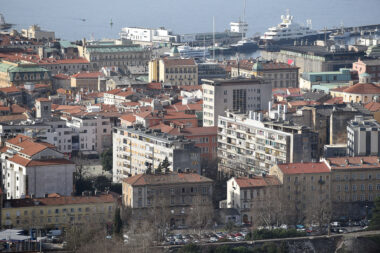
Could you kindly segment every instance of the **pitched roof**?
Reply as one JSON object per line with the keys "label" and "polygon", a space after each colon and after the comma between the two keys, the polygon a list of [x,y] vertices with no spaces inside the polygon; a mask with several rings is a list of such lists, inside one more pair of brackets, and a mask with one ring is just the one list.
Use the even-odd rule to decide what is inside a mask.
{"label": "pitched roof", "polygon": [[15,93],[20,92],[22,91],[18,88],[13,86],[11,87],[0,88],[0,92],[7,93]]}
{"label": "pitched roof", "polygon": [[127,114],[129,115],[124,115],[120,117],[120,119],[126,121],[131,122],[135,122],[136,120],[136,116],[135,116],[132,114]]}
{"label": "pitched roof", "polygon": [[205,177],[198,174],[192,173],[171,173],[169,174],[141,174],[130,177],[123,180],[124,183],[134,186],[155,185],[180,184],[189,183],[209,183],[214,182],[210,179]]}
{"label": "pitched roof", "polygon": [[37,98],[36,101],[43,102],[51,102],[51,100],[47,98]]}
{"label": "pitched roof", "polygon": [[380,86],[370,83],[358,83],[354,85],[344,89],[343,92],[347,93],[358,94],[380,94]]}
{"label": "pitched roof", "polygon": [[24,114],[12,114],[14,115],[10,115],[0,116],[0,123],[12,122],[21,121],[27,120],[28,117]]}
{"label": "pitched roof", "polygon": [[365,108],[372,112],[376,112],[380,111],[380,103],[378,102],[371,102],[369,103],[364,105]]}
{"label": "pitched roof", "polygon": [[195,66],[195,60],[193,59],[174,59],[166,58],[164,59],[163,59],[165,66],[165,67],[182,66],[187,65],[191,66]]}
{"label": "pitched roof", "polygon": [[281,171],[285,174],[298,174],[317,173],[329,173],[330,171],[329,167],[323,162],[319,162],[315,163],[307,162],[309,163],[295,163],[279,164],[277,165]]}
{"label": "pitched roof", "polygon": [[90,78],[97,79],[98,77],[104,75],[100,72],[80,72],[78,73],[71,76],[71,77],[79,79],[86,79]]}
{"label": "pitched roof", "polygon": [[371,168],[380,168],[380,160],[379,162],[380,157],[376,156],[364,156],[360,157],[346,157],[330,158],[326,159],[327,163],[329,163],[331,168],[331,170],[338,169],[336,170],[343,169],[350,169]]}
{"label": "pitched roof", "polygon": [[256,176],[252,178],[245,178],[247,177],[241,178],[235,178],[236,183],[238,184],[240,188],[245,188],[260,187],[276,185],[280,185],[280,182],[276,176],[274,176],[268,175],[264,177],[260,176]]}
{"label": "pitched roof", "polygon": [[19,134],[17,136],[13,138],[6,141],[7,142],[11,144],[16,145],[26,140],[31,139],[33,138],[30,137],[25,135]]}
{"label": "pitched roof", "polygon": [[47,166],[58,165],[71,164],[75,164],[75,163],[69,160],[65,159],[51,159],[47,160],[32,160],[28,163],[28,167],[39,166]]}

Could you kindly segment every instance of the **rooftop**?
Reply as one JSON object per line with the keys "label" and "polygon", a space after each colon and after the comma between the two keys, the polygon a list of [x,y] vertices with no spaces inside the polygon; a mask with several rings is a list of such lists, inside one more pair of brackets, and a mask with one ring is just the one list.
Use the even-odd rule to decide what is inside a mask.
{"label": "rooftop", "polygon": [[362,157],[348,157],[330,158],[326,159],[327,163],[329,163],[331,168],[331,170],[350,169],[367,169],[376,168],[376,169],[380,168],[380,164],[379,157],[377,156],[366,156]]}
{"label": "rooftop", "polygon": [[324,163],[323,162],[313,163],[310,162],[306,163],[297,163],[279,164],[277,165],[281,171],[285,174],[299,174],[318,173],[329,173],[330,171],[329,167]]}
{"label": "rooftop", "polygon": [[162,185],[174,184],[197,183],[211,183],[214,181],[210,179],[195,173],[172,173],[168,174],[141,174],[124,179],[123,182],[130,185],[135,186],[143,186]]}
{"label": "rooftop", "polygon": [[175,58],[175,59],[170,58],[167,58],[163,59],[165,66],[165,67],[182,66],[195,66],[195,60],[193,59],[179,59]]}
{"label": "rooftop", "polygon": [[240,188],[244,188],[261,187],[277,185],[280,185],[280,181],[277,178],[277,177],[269,175],[265,175],[267,176],[257,176],[250,178],[245,178],[247,177],[241,178],[235,178],[236,183],[238,184]]}

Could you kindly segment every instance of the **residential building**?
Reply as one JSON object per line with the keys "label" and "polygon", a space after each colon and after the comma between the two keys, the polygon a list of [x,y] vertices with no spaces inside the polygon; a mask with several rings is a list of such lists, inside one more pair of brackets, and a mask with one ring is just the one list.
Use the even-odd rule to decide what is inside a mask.
{"label": "residential building", "polygon": [[272,91],[271,84],[264,82],[264,80],[260,78],[255,78],[251,79],[216,79],[212,80],[204,79],[202,80],[203,96],[203,126],[217,126],[218,116],[223,116],[227,109],[244,113],[251,111],[255,111],[268,110],[268,102],[271,101]]}
{"label": "residential building", "polygon": [[51,85],[52,81],[51,80],[51,73],[47,69],[34,65],[36,64],[22,63],[15,63],[8,61],[3,60],[0,64],[0,87],[21,86],[28,82],[31,82],[35,84],[47,84]]}
{"label": "residential building", "polygon": [[200,149],[193,144],[190,140],[186,140],[181,136],[170,136],[161,132],[160,130],[149,130],[144,128],[130,127],[115,127],[113,133],[113,182],[119,182],[128,176],[145,173],[149,166],[154,172],[162,162],[167,158],[170,165],[168,170],[181,172],[190,171],[200,173],[201,166],[200,161]]}
{"label": "residential building", "polygon": [[66,119],[66,126],[72,129],[72,151],[96,151],[99,155],[106,149],[112,147],[112,127],[109,118],[105,118],[101,116],[72,116],[71,119]]}
{"label": "residential building", "polygon": [[[194,215],[203,215],[211,221],[213,211],[212,202],[213,182],[211,179],[192,173],[170,173],[168,174],[140,174],[124,179],[122,183],[123,197],[123,206],[131,208],[135,220],[147,218],[143,216],[152,210],[158,210],[161,217],[165,217],[165,221],[170,227],[183,226],[192,226],[194,223]],[[150,214],[154,216],[159,214]]]}
{"label": "residential building", "polygon": [[114,215],[117,204],[117,197],[111,194],[102,194],[95,196],[61,196],[57,194],[51,194],[47,196],[39,198],[11,199],[4,201],[3,208],[3,212],[1,218],[3,225],[8,228],[31,229],[36,229],[57,228],[61,229],[68,228],[75,224],[83,224],[87,223],[96,224],[98,223],[103,224],[110,223],[114,220]]}
{"label": "residential building", "polygon": [[262,77],[272,85],[272,88],[279,88],[298,87],[298,72],[299,68],[295,66],[286,63],[259,61],[255,62],[251,61],[241,61],[236,65],[231,66],[231,76],[232,78],[240,76],[250,78],[251,76]]}
{"label": "residential building", "polygon": [[81,72],[71,76],[71,88],[74,88],[78,90],[85,90],[83,89],[90,91],[98,91],[98,78],[102,76],[102,72]]}
{"label": "residential building", "polygon": [[263,176],[239,177],[233,177],[227,181],[227,208],[234,208],[238,210],[241,218],[241,222],[245,224],[252,224],[257,222],[259,218],[256,213],[263,210],[259,208],[275,208],[274,202],[269,204],[271,205],[265,206],[271,201],[278,198],[281,187],[280,181],[275,176],[265,175]]}
{"label": "residential building", "polygon": [[21,32],[22,36],[29,39],[34,39],[38,41],[51,41],[55,40],[55,34],[53,31],[49,31],[41,30],[41,28],[37,25],[33,25],[26,29],[22,29]]}
{"label": "residential building", "polygon": [[147,66],[151,56],[151,50],[143,48],[139,46],[133,45],[124,40],[119,41],[117,40],[115,41],[97,41],[89,42],[83,41],[83,45],[78,47],[79,55],[87,59],[90,63],[90,69],[99,69],[108,66],[108,67],[113,66],[117,67],[123,70],[127,70],[128,66]]}
{"label": "residential building", "polygon": [[302,90],[309,91],[314,89],[314,86],[318,85],[322,86],[335,84],[333,85],[338,86],[334,88],[345,86],[348,86],[350,81],[352,80],[351,74],[351,70],[342,68],[338,71],[318,72],[303,72],[300,78],[300,86],[299,86]]}
{"label": "residential building", "polygon": [[278,178],[282,186],[280,198],[283,202],[281,208],[284,213],[283,219],[287,221],[287,224],[301,224],[299,223],[315,224],[320,223],[325,224],[330,222],[331,208],[331,199],[333,195],[330,192],[331,186],[331,176],[330,169],[324,162],[312,163],[290,163],[274,165],[270,170],[270,174]]}
{"label": "residential building", "polygon": [[173,58],[167,57],[169,58],[151,60],[149,63],[149,82],[156,82],[169,83],[176,86],[194,85],[198,85],[198,67],[194,59],[189,59]]}
{"label": "residential building", "polygon": [[248,114],[240,114],[227,111],[225,116],[219,116],[218,123],[218,157],[219,163],[218,170],[221,175],[245,176],[251,174],[256,174],[267,173],[272,166],[276,164],[286,163],[307,162],[316,161],[318,158],[318,133],[311,130],[307,127],[294,124],[292,122],[280,120],[280,118],[274,119],[265,119],[261,113],[251,112]]}
{"label": "residential building", "polygon": [[380,165],[378,156],[358,156],[356,157],[349,157],[329,158],[324,161],[331,171],[331,190],[332,202],[333,218],[348,217],[351,219],[359,219],[368,218],[368,210],[373,207],[373,203],[376,198],[380,196]]}
{"label": "residential building", "polygon": [[119,34],[121,39],[125,39],[133,41],[136,44],[148,45],[152,45],[155,43],[168,43],[177,42],[179,37],[175,35],[174,36],[172,32],[164,28],[165,27],[161,27],[158,29],[145,28],[131,27],[124,27]]}
{"label": "residential building", "polygon": [[40,119],[44,119],[46,120],[50,118],[51,118],[51,101],[47,98],[38,98],[35,103],[36,113],[36,118]]}
{"label": "residential building", "polygon": [[44,142],[35,141],[29,137],[23,135],[19,135],[14,138],[7,141],[1,151],[3,188],[7,199],[15,199],[24,198],[28,195],[32,195],[36,197],[42,197],[47,193],[57,193],[66,196],[70,195],[73,191],[73,174],[75,171],[75,164],[71,161],[64,159],[64,155],[56,150],[54,146],[48,143]]}
{"label": "residential building", "polygon": [[367,73],[371,76],[371,80],[374,82],[380,82],[380,60],[378,59],[368,59],[364,60],[358,59],[358,61],[353,63],[352,68],[352,69],[357,71],[359,75],[362,74]]}
{"label": "residential building", "polygon": [[347,156],[380,156],[380,124],[374,118],[366,119],[361,115],[359,116],[355,116],[355,119],[348,122],[347,129]]}
{"label": "residential building", "polygon": [[197,64],[198,68],[198,84],[202,84],[201,80],[204,79],[210,79],[223,78],[227,78],[227,73],[225,69],[221,64],[217,63],[210,62],[207,62],[203,63],[199,63]]}

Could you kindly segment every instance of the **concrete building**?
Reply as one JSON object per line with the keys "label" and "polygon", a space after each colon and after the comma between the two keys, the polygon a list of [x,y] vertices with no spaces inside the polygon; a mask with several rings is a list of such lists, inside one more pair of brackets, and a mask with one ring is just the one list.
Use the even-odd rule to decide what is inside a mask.
{"label": "concrete building", "polygon": [[182,172],[189,171],[200,173],[201,166],[200,161],[200,149],[194,145],[193,141],[186,140],[181,136],[170,136],[157,131],[131,127],[114,128],[113,137],[113,182],[119,182],[128,176],[145,173],[149,166],[154,171],[158,168],[159,164],[163,162],[166,157],[170,163],[169,170]]}
{"label": "concrete building", "polygon": [[162,59],[154,59],[149,62],[149,82],[154,82],[169,83],[176,86],[191,85],[198,85],[198,67],[194,59],[167,58]]}
{"label": "concrete building", "polygon": [[324,161],[331,171],[331,192],[332,202],[333,218],[346,217],[353,219],[359,219],[368,218],[368,210],[373,207],[373,201],[378,197],[380,197],[380,165],[378,156],[359,156],[357,157],[351,157],[329,158]]}
{"label": "concrete building", "polygon": [[[189,173],[170,173],[168,174],[140,174],[124,179],[122,183],[123,197],[123,206],[131,208],[134,220],[149,219],[146,215],[160,215],[161,219],[165,219],[164,222],[172,228],[179,226],[192,226],[194,223],[194,215],[201,216],[201,219],[205,219],[212,222],[213,212],[212,202],[213,182],[212,180],[197,174]],[[160,213],[149,214],[149,210],[156,210]],[[214,225],[211,223],[208,225]]]}
{"label": "concrete building", "polygon": [[285,63],[271,62],[259,61],[255,62],[251,61],[240,61],[238,65],[233,65],[231,68],[231,78],[241,76],[249,78],[252,76],[260,77],[264,78],[267,82],[271,83],[272,88],[279,88],[298,87],[298,72],[299,68]]}
{"label": "concrete building", "polygon": [[371,80],[374,82],[380,82],[380,60],[376,59],[372,59],[364,60],[359,59],[358,61],[353,63],[352,68],[352,69],[357,71],[359,75],[362,74],[367,73],[371,76]]}
{"label": "concrete building", "polygon": [[[256,213],[268,203],[268,200],[276,199],[279,194],[281,187],[280,181],[274,176],[264,175],[266,176],[238,177],[233,177],[227,181],[227,208],[233,208],[238,210],[241,218],[241,222],[245,224],[252,224],[257,222],[258,218]],[[275,208],[274,204],[272,207]]]}
{"label": "concrete building", "polygon": [[268,102],[271,101],[272,91],[271,84],[264,82],[264,80],[260,78],[255,78],[251,79],[216,79],[212,80],[204,79],[202,80],[203,96],[203,126],[217,126],[218,122],[218,115],[224,115],[227,109],[244,113],[251,111],[255,111],[268,110]]}
{"label": "concrete building", "polygon": [[15,199],[24,198],[28,195],[32,195],[36,197],[42,197],[48,193],[57,193],[66,196],[70,195],[73,191],[73,174],[75,171],[75,163],[65,159],[62,153],[58,152],[54,146],[45,142],[38,142],[26,136],[19,135],[7,141],[1,151],[3,187],[7,199]]}
{"label": "concrete building", "polygon": [[227,78],[227,73],[225,69],[225,68],[218,63],[208,62],[204,63],[199,63],[197,64],[198,68],[198,84],[202,84],[201,80],[204,79],[210,79],[223,78]]}
{"label": "concrete building", "polygon": [[219,164],[218,169],[220,174],[240,176],[245,176],[251,174],[256,174],[267,173],[273,165],[284,163],[307,162],[316,161],[318,158],[318,134],[306,127],[293,124],[289,122],[281,120],[264,119],[262,113],[251,112],[247,115],[227,112],[226,116],[219,116],[218,123],[218,154]]}
{"label": "concrete building", "polygon": [[331,187],[331,175],[329,167],[323,162],[317,163],[297,163],[279,164],[272,167],[269,174],[277,177],[282,186],[280,198],[283,203],[282,209],[284,218],[287,222],[286,224],[301,224],[299,223],[315,224],[318,222],[325,224],[330,222],[331,208],[331,200],[332,196],[330,192]]}
{"label": "concrete building", "polygon": [[89,91],[98,91],[99,89],[98,85],[99,83],[99,79],[102,75],[102,73],[100,72],[81,72],[71,76],[71,82],[70,84],[71,88],[74,88],[78,90],[85,89]]}
{"label": "concrete building", "polygon": [[263,51],[261,55],[264,59],[287,63],[291,63],[300,68],[299,73],[308,72],[315,72],[338,71],[342,68],[351,68],[353,62],[356,62],[359,58],[363,58],[365,52],[363,51],[347,50],[350,48],[335,46],[324,46],[302,45],[295,46],[284,46],[278,51]]}
{"label": "concrete building", "polygon": [[100,223],[101,224],[112,223],[117,203],[117,197],[110,194],[102,194],[98,196],[61,196],[57,194],[52,194],[46,197],[38,198],[14,199],[5,201],[1,218],[3,225],[8,228],[31,229],[36,229],[57,228],[61,229],[68,228],[75,224],[83,224],[87,222],[94,224]]}
{"label": "concrete building", "polygon": [[38,98],[35,103],[36,113],[36,118],[40,119],[44,119],[46,120],[51,118],[51,104],[52,104],[50,100],[46,98]]}
{"label": "concrete building", "polygon": [[22,29],[21,32],[22,36],[29,39],[34,39],[38,41],[51,41],[55,40],[55,34],[53,31],[49,31],[41,30],[41,28],[37,25],[33,25],[26,29]]}
{"label": "concrete building", "polygon": [[374,119],[364,119],[363,116],[355,116],[355,119],[350,121],[347,126],[347,156],[380,156],[380,124]]}
{"label": "concrete building", "polygon": [[168,43],[177,42],[178,40],[178,36],[173,34],[172,32],[168,30],[163,27],[161,27],[158,29],[145,28],[131,27],[124,27],[119,34],[121,39],[125,39],[133,41],[133,43],[137,44],[148,45],[152,45],[155,43]]}
{"label": "concrete building", "polygon": [[300,78],[300,88],[305,91],[309,91],[315,89],[312,87],[316,85],[320,85],[322,86],[327,84],[331,85],[332,84],[336,84],[336,86],[348,86],[350,81],[352,80],[351,77],[351,73],[350,69],[340,69],[339,71],[321,72],[303,72]]}
{"label": "concrete building", "polygon": [[72,151],[96,151],[99,155],[106,149],[112,147],[112,129],[111,123],[109,118],[105,118],[101,116],[74,116],[70,119],[66,119],[66,126],[72,129]]}
{"label": "concrete building", "polygon": [[151,56],[151,50],[143,48],[139,46],[133,45],[124,40],[120,41],[98,41],[88,42],[84,41],[82,46],[78,46],[79,55],[87,59],[90,63],[90,69],[98,70],[103,67],[109,66],[115,66],[125,71],[128,69],[128,66],[147,66]]}

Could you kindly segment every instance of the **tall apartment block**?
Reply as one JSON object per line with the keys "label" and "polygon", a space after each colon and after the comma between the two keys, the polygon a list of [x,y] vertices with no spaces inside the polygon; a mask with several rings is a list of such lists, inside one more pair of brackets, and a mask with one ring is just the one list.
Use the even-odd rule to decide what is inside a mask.
{"label": "tall apartment block", "polygon": [[265,83],[263,79],[259,78],[245,79],[237,79],[214,79],[210,80],[206,79],[202,79],[203,97],[203,126],[217,126],[218,116],[221,115],[222,117],[227,109],[243,113],[250,111],[268,110],[268,103],[271,99],[272,93],[272,87],[270,83]]}
{"label": "tall apartment block", "polygon": [[121,182],[123,178],[147,172],[146,171],[149,166],[154,170],[158,168],[159,164],[167,157],[170,164],[169,168],[171,171],[184,172],[188,171],[200,173],[200,158],[201,150],[193,144],[194,142],[187,140],[182,136],[171,136],[161,132],[160,130],[154,130],[142,128],[132,127],[122,127],[114,128],[113,135],[113,182]]}
{"label": "tall apartment block", "polygon": [[357,115],[359,116],[355,116],[355,119],[350,121],[347,126],[347,156],[380,156],[380,124],[374,119],[364,119],[363,116]]}
{"label": "tall apartment block", "polygon": [[317,147],[318,141],[318,133],[311,131],[308,127],[296,125],[291,122],[282,120],[281,118],[273,119],[268,119],[263,117],[262,113],[250,112],[247,114],[240,114],[227,111],[225,116],[219,116],[218,123],[218,155],[219,161],[218,168],[220,175],[241,176],[252,174],[256,174],[267,173],[274,164],[317,161],[318,157]]}

